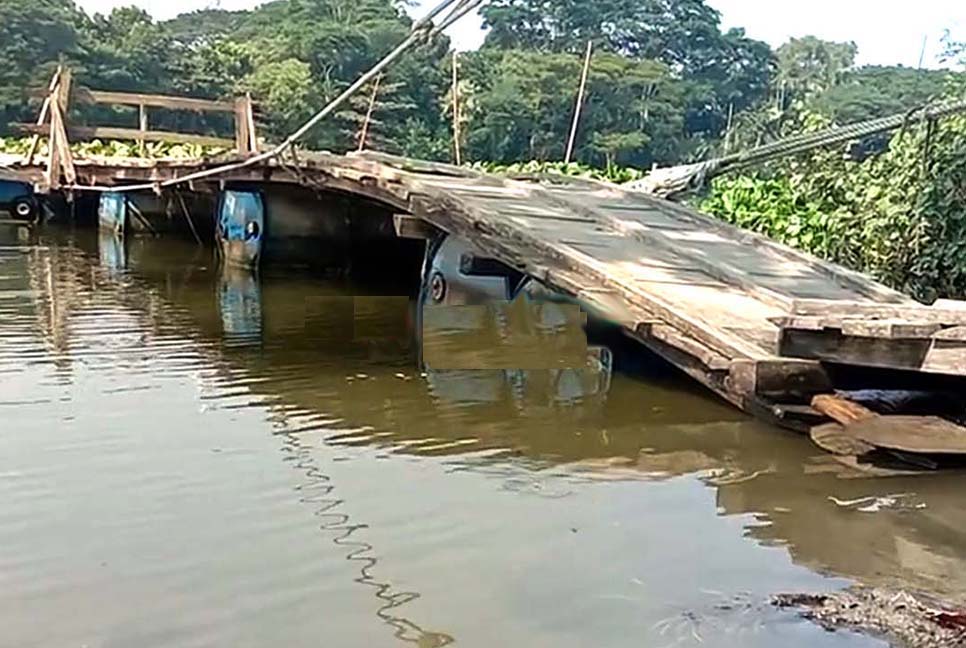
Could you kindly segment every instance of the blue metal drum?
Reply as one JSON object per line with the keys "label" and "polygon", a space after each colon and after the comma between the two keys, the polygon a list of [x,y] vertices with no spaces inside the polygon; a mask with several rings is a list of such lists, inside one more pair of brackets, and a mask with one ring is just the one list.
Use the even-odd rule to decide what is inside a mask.
{"label": "blue metal drum", "polygon": [[217,237],[226,264],[248,267],[257,266],[261,254],[264,235],[265,213],[264,200],[261,194],[257,192],[227,190],[223,192],[219,203]]}
{"label": "blue metal drum", "polygon": [[101,194],[98,209],[98,214],[99,228],[103,231],[107,231],[119,236],[123,235],[125,230],[127,210],[127,198],[123,193],[111,192]]}

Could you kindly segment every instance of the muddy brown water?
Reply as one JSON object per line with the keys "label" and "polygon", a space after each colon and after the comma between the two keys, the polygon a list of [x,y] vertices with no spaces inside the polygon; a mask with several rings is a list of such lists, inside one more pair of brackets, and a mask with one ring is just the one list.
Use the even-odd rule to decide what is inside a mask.
{"label": "muddy brown water", "polygon": [[835,590],[856,582],[914,588],[966,603],[966,517],[959,474],[906,480],[847,479],[804,439],[750,420],[664,372],[619,372],[587,397],[574,396],[540,369],[509,377],[506,372],[421,371],[405,292],[358,285],[295,268],[269,267],[258,276],[220,271],[207,250],[172,241],[133,240],[118,248],[86,232],[46,232],[32,237],[11,227],[0,232],[0,646],[180,647],[205,646],[666,646],[881,646],[871,638],[824,631],[766,604],[773,592]]}

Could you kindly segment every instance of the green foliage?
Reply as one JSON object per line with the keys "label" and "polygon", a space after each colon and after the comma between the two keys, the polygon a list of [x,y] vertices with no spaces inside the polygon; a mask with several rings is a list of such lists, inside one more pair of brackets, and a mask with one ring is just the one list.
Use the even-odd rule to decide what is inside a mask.
{"label": "green foliage", "polygon": [[[582,65],[581,57],[568,53],[544,54],[529,51],[485,49],[463,57],[465,87],[461,93],[466,104],[462,111],[467,120],[467,142],[471,158],[508,162],[523,159],[562,159],[564,155],[574,109]],[[681,86],[672,79],[666,65],[653,61],[635,61],[607,52],[596,55],[588,80],[587,95],[578,137],[577,158],[600,165],[617,163],[648,166],[655,162],[674,162],[681,154],[679,147],[686,109]]]}
{"label": "green foliage", "polygon": [[721,178],[715,181],[710,195],[700,202],[700,208],[733,223],[873,275],[888,284],[928,300],[941,296],[966,296],[966,117],[944,121],[930,137],[924,128],[914,128],[895,136],[884,154],[859,162],[851,161],[839,151],[825,151],[752,175]]}
{"label": "green foliage", "polygon": [[697,147],[681,140],[719,137],[726,125],[728,114],[758,105],[767,95],[775,59],[767,44],[748,38],[743,30],[720,31],[720,15],[703,0],[649,0],[594,2],[575,2],[571,0],[492,0],[481,11],[490,30],[486,42],[486,48],[579,54],[589,40],[594,40],[599,49],[637,61],[658,61],[672,71],[686,105],[681,131],[675,134],[676,149],[681,151]]}
{"label": "green foliage", "polygon": [[521,163],[507,164],[491,163],[475,163],[471,167],[482,172],[504,175],[560,175],[620,183],[630,182],[641,179],[645,173],[633,168],[611,167],[604,170],[576,163],[567,164],[562,162],[529,161]]}
{"label": "green foliage", "polygon": [[803,38],[792,38],[777,50],[778,69],[777,82],[789,91],[805,96],[821,93],[837,85],[846,71],[853,66],[858,50],[854,42],[840,43],[821,40],[813,36],[807,36]]}
{"label": "green foliage", "polygon": [[71,0],[0,0],[0,100],[0,133],[3,133],[5,124],[11,121],[25,121],[30,115],[26,91],[31,86],[45,85],[61,59],[74,60],[80,55],[80,35],[77,27],[85,23],[86,16],[78,11]]}
{"label": "green foliage", "polygon": [[[187,159],[212,158],[226,154],[227,150],[218,147],[204,146],[196,144],[180,144],[164,142],[149,142],[145,144],[144,157],[151,159]],[[71,144],[71,150],[74,155],[81,157],[136,157],[140,155],[139,145],[135,142],[112,140],[92,140]],[[14,137],[6,138],[0,137],[0,154],[23,155],[30,151],[31,137]],[[37,151],[38,155],[44,156],[48,155],[48,147],[45,140],[41,140]]]}

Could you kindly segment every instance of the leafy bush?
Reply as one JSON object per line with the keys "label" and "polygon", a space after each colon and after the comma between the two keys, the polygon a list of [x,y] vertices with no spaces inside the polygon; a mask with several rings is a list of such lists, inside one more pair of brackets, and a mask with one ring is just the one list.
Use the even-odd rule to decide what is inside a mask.
{"label": "leafy bush", "polygon": [[893,136],[886,152],[863,161],[853,161],[839,151],[825,151],[777,165],[758,173],[716,179],[709,194],[695,206],[732,223],[872,275],[887,284],[927,301],[940,297],[966,297],[966,117],[956,117],[936,124],[934,130],[918,123]]}
{"label": "leafy bush", "polygon": [[[144,157],[150,159],[183,159],[210,158],[229,152],[225,149],[195,144],[180,144],[164,142],[149,142],[145,144]],[[94,156],[107,157],[141,157],[139,145],[135,142],[112,140],[94,140],[87,142],[79,142],[71,145],[71,152],[79,158]],[[15,138],[0,138],[0,154],[25,155],[29,150],[31,138],[27,137]],[[37,154],[45,157],[48,153],[47,139],[41,139]]]}
{"label": "leafy bush", "polygon": [[503,164],[487,162],[478,162],[473,164],[472,168],[485,172],[501,175],[522,174],[554,174],[620,183],[629,182],[640,179],[646,174],[642,171],[629,167],[611,166],[605,169],[600,169],[577,163],[571,163],[540,161],[533,161],[511,164]]}

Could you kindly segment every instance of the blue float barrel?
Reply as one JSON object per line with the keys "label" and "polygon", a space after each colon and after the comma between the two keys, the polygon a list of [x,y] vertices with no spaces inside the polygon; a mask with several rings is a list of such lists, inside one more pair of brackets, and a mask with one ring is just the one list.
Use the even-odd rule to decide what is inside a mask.
{"label": "blue float barrel", "polygon": [[101,194],[98,207],[98,216],[99,228],[104,231],[110,232],[119,236],[123,235],[125,230],[127,210],[127,198],[123,193],[113,192],[106,192]]}
{"label": "blue float barrel", "polygon": [[223,257],[227,264],[249,267],[257,266],[261,254],[264,232],[265,215],[264,200],[261,194],[257,192],[227,190],[222,192],[219,203],[217,236]]}

